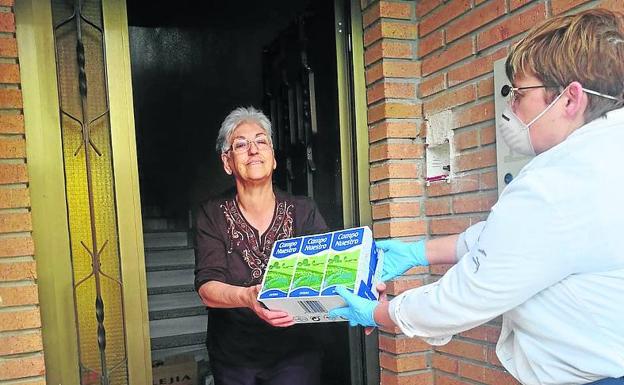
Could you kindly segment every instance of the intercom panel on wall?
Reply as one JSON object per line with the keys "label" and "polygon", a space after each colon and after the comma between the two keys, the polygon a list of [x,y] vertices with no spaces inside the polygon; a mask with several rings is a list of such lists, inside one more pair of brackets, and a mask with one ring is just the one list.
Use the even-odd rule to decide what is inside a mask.
{"label": "intercom panel on wall", "polygon": [[507,77],[505,71],[505,59],[494,62],[494,80],[496,139],[497,165],[498,189],[499,196],[506,186],[517,176],[519,172],[533,157],[515,153],[508,147],[499,131],[499,125],[502,113],[509,100],[503,95],[502,90],[505,85],[511,85],[511,81]]}

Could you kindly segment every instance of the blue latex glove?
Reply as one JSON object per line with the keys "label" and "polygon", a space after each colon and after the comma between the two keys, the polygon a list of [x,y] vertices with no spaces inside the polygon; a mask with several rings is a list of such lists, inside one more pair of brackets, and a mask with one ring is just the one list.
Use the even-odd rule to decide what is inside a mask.
{"label": "blue latex glove", "polygon": [[362,325],[363,326],[371,326],[376,327],[377,325],[373,317],[375,309],[379,303],[379,302],[360,297],[352,293],[344,287],[340,286],[336,288],[336,293],[340,295],[348,305],[345,307],[333,309],[327,314],[331,317],[342,317],[348,319],[350,326]]}
{"label": "blue latex glove", "polygon": [[408,243],[395,240],[383,240],[381,241],[375,241],[377,248],[383,250],[384,254],[382,277],[383,282],[389,280],[404,273],[411,268],[417,266],[428,266],[429,263],[425,255],[425,240]]}

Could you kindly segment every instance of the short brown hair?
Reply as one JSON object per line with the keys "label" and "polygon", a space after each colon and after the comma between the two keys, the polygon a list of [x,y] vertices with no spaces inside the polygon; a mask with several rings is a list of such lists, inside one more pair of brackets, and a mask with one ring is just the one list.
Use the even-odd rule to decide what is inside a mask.
{"label": "short brown hair", "polygon": [[622,107],[624,96],[624,14],[604,9],[591,9],[577,14],[554,17],[530,30],[526,36],[513,46],[506,62],[506,73],[513,82],[515,75],[531,75],[537,77],[546,85],[555,85],[563,88],[576,80],[585,88],[618,98],[616,101],[588,93],[588,105],[584,116],[586,124],[610,111]]}

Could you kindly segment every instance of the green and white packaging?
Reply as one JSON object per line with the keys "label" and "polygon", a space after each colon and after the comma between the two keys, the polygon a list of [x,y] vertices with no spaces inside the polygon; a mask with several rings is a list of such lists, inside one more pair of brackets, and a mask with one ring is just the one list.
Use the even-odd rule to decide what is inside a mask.
{"label": "green and white packaging", "polygon": [[375,286],[380,282],[383,263],[383,253],[376,248],[371,231],[367,226],[321,234],[275,241],[267,267],[258,298],[268,309],[285,311],[294,316],[295,322],[305,323],[341,321],[343,319],[330,319],[327,314],[331,309],[345,306],[344,300],[334,292],[337,286],[343,286],[363,298],[378,299],[379,295]]}

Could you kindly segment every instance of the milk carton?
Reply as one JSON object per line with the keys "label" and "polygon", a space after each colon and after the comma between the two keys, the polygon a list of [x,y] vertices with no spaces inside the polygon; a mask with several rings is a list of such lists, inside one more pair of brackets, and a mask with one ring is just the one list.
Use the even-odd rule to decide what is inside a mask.
{"label": "milk carton", "polygon": [[330,319],[327,314],[331,309],[345,306],[345,301],[335,293],[336,286],[343,286],[362,297],[370,299],[378,299],[376,284],[381,280],[382,252],[377,250],[372,237],[372,233],[367,226],[328,233],[275,241],[262,283],[258,299],[270,309],[285,311],[293,315],[297,323],[340,321],[342,319]]}

